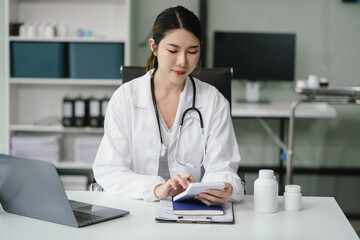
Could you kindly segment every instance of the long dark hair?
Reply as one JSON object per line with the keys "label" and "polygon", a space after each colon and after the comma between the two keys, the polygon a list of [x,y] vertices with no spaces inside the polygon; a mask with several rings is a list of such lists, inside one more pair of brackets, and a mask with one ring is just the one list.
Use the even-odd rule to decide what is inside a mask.
{"label": "long dark hair", "polygon": [[[176,6],[167,9],[160,13],[157,17],[154,23],[152,32],[152,36],[155,41],[156,48],[169,30],[182,28],[194,34],[199,40],[200,45],[202,41],[201,30],[201,24],[199,19],[194,13],[182,6]],[[158,68],[158,63],[157,58],[151,50],[146,63],[146,72],[153,68]]]}

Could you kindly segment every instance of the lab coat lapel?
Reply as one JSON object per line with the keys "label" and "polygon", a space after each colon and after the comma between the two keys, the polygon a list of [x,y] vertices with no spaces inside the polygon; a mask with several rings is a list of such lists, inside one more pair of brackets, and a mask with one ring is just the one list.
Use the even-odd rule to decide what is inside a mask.
{"label": "lab coat lapel", "polygon": [[133,103],[135,107],[142,111],[143,111],[142,119],[143,123],[153,130],[154,134],[160,139],[159,131],[158,130],[157,121],[153,105],[152,103],[151,88],[150,82],[151,72],[149,71],[141,78],[146,78],[139,81],[139,84],[136,89],[134,95]]}

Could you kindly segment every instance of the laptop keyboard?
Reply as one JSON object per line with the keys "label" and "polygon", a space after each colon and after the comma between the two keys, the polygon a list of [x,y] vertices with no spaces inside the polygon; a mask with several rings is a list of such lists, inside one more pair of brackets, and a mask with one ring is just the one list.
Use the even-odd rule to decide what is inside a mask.
{"label": "laptop keyboard", "polygon": [[77,211],[73,211],[76,218],[79,223],[92,221],[97,220],[103,217],[96,215],[88,213]]}

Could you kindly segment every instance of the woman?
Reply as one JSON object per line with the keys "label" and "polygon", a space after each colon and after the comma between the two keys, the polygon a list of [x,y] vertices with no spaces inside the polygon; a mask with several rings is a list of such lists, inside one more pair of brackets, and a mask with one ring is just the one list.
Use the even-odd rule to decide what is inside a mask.
{"label": "woman", "polygon": [[[93,167],[94,174],[97,181],[107,192],[130,198],[136,198],[151,201],[170,196],[174,196],[185,190],[190,182],[198,181],[207,182],[224,182],[226,187],[222,190],[210,190],[206,193],[199,194],[197,198],[208,205],[226,204],[229,200],[238,201],[243,198],[243,188],[241,181],[236,172],[240,161],[240,157],[229,110],[229,102],[213,87],[189,76],[194,70],[199,62],[201,42],[201,27],[199,19],[190,11],[181,6],[175,6],[167,9],[158,15],[153,27],[153,36],[149,41],[151,51],[146,64],[147,74],[122,85],[114,94],[109,103],[105,119],[105,132],[96,157]],[[184,111],[192,106],[195,99],[195,107],[201,112],[204,128],[204,139],[199,129],[200,116],[195,110],[191,110],[185,114],[180,140],[177,142],[179,132],[178,128]]]}

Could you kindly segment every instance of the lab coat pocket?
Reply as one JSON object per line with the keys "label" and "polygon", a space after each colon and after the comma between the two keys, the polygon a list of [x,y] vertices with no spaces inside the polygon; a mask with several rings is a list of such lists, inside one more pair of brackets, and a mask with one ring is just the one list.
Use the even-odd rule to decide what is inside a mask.
{"label": "lab coat pocket", "polygon": [[196,182],[199,182],[201,179],[201,167],[200,167],[202,160],[203,156],[203,152],[201,151],[189,151],[185,153],[185,162],[190,164],[193,166],[188,168],[189,173],[193,176]]}

